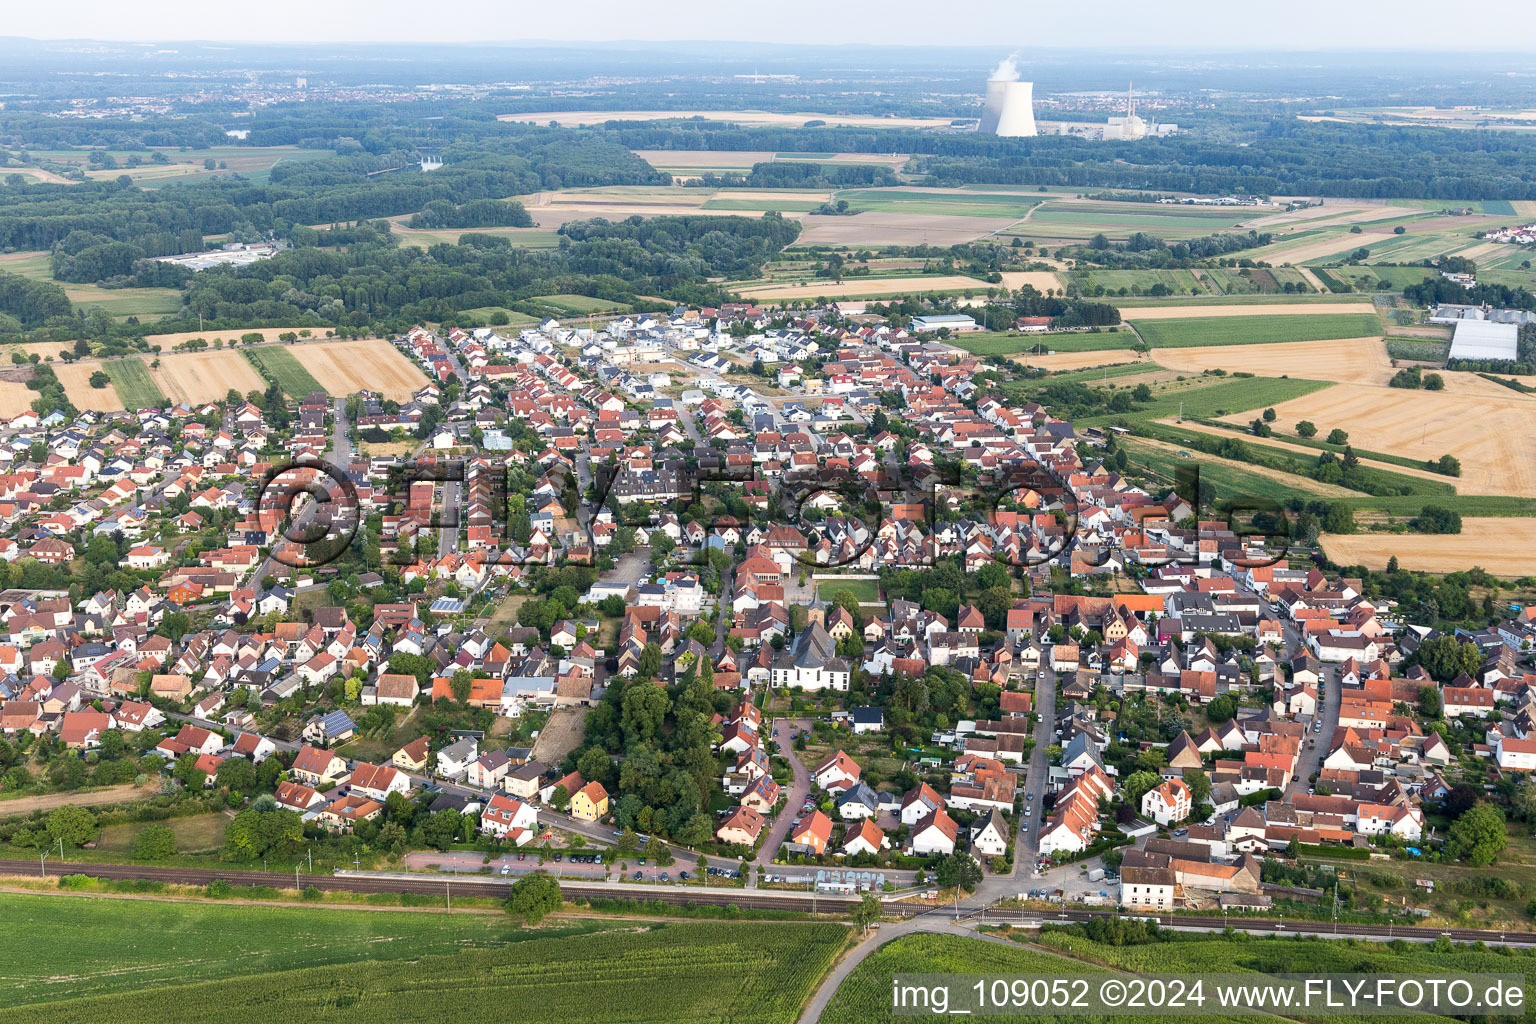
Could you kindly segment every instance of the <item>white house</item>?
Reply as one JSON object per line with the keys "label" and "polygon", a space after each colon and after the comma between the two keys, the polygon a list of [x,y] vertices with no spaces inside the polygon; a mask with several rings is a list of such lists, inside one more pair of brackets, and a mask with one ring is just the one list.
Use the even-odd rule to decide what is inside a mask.
{"label": "white house", "polygon": [[1383,805],[1363,803],[1358,806],[1356,832],[1367,835],[1390,833],[1404,840],[1416,840],[1423,836],[1423,813],[1419,808],[1405,805]]}
{"label": "white house", "polygon": [[484,833],[492,835],[499,839],[510,836],[520,845],[532,839],[537,825],[537,813],[534,807],[507,794],[498,792],[491,797],[481,815],[480,830]]}
{"label": "white house", "polygon": [[1176,881],[1172,868],[1124,867],[1121,874],[1120,902],[1122,906],[1148,908],[1156,910],[1171,910],[1174,906]]}
{"label": "white house", "polygon": [[1009,829],[1000,812],[994,811],[975,828],[972,835],[972,850],[977,854],[989,857],[1002,856],[1006,853]]}
{"label": "white house", "polygon": [[1520,739],[1509,736],[1501,736],[1496,742],[1496,759],[1500,768],[1507,770],[1530,771],[1536,770],[1536,739]]}
{"label": "white house", "polygon": [[1146,792],[1141,799],[1141,812],[1144,817],[1148,817],[1165,826],[1189,817],[1192,807],[1192,799],[1187,785],[1180,779],[1171,779]]}
{"label": "white house", "polygon": [[914,826],[911,838],[911,849],[914,856],[948,855],[954,852],[958,833],[958,824],[942,809],[935,809]]}

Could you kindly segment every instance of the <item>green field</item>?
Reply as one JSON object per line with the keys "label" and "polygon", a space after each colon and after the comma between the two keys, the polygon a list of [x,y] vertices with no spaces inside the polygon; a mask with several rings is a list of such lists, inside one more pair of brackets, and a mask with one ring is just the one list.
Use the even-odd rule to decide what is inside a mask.
{"label": "green field", "polygon": [[[842,983],[821,1017],[821,1024],[876,1024],[904,1022],[932,1022],[958,1019],[952,1016],[896,1013],[893,1008],[892,979],[895,974],[980,974],[1001,975],[1028,974],[1062,976],[1094,972],[1102,970],[1073,960],[1012,945],[947,934],[913,934],[888,942],[858,966]],[[1058,1021],[1060,1017],[1012,1013],[995,1019],[1011,1021]],[[1082,1019],[1086,1022],[1106,1019],[1098,1017]]]}
{"label": "green field", "polygon": [[860,603],[876,604],[880,602],[878,580],[842,579],[823,579],[816,579],[817,594],[824,601],[829,601],[836,592],[842,590],[850,591]]}
{"label": "green field", "polygon": [[1073,274],[1073,279],[1085,294],[1099,294],[1094,289],[1103,288],[1105,293],[1115,293],[1122,289],[1143,295],[1156,285],[1161,285],[1174,295],[1212,294],[1213,290],[1200,282],[1190,270],[1176,270],[1150,269],[1146,270],[1093,270]]}
{"label": "green field", "polygon": [[1368,266],[1347,266],[1318,271],[1319,277],[1328,283],[1329,277],[1347,283],[1356,291],[1364,292],[1377,291],[1400,291],[1406,286],[1417,284],[1437,274],[1432,268],[1381,264]]}
{"label": "green field", "polygon": [[1184,347],[1291,342],[1378,336],[1383,333],[1379,316],[1366,313],[1342,313],[1338,314],[1284,314],[1227,318],[1215,317],[1157,320],[1148,320],[1137,324],[1137,331],[1149,347]]}
{"label": "green field", "polygon": [[489,1007],[516,1008],[516,1020],[554,1024],[672,1021],[790,1022],[847,939],[847,928],[835,924],[586,922],[574,929],[518,930],[506,916],[429,914],[167,904],[45,896],[5,896],[6,988],[0,1022],[47,1020],[55,1024],[174,1019],[182,1024],[224,1024],[230,1020],[415,1022],[483,1019]]}
{"label": "green field", "polygon": [[[1306,278],[1300,270],[1289,267],[1269,268],[1213,268],[1202,271],[1203,279],[1222,295],[1249,295],[1284,296],[1299,293],[1306,294],[1318,291]],[[1292,292],[1284,291],[1286,284],[1292,285]]]}
{"label": "green field", "polygon": [[293,398],[300,398],[313,392],[325,390],[295,356],[288,349],[273,345],[256,347],[246,347],[241,350],[245,357],[266,380],[277,383],[284,393]]}
{"label": "green field", "polygon": [[577,294],[556,294],[536,297],[528,301],[553,307],[569,315],[585,315],[628,311],[629,307],[623,303]]}
{"label": "green field", "polygon": [[538,324],[538,319],[530,315],[515,311],[511,311],[501,307],[477,307],[477,308],[462,310],[462,314],[475,317],[493,326]]}
{"label": "green field", "polygon": [[[182,292],[169,288],[132,288],[110,289],[87,283],[58,282],[75,306],[85,309],[98,307],[115,317],[156,317],[176,312],[182,305]],[[12,254],[0,259],[0,272],[12,273],[35,280],[53,282],[50,257],[45,251]]]}
{"label": "green field", "polygon": [[1443,363],[1449,354],[1450,342],[1430,338],[1390,337],[1384,339],[1390,357],[1396,359]]}
{"label": "green field", "polygon": [[[0,1008],[10,1009],[44,1000],[67,1000],[340,963],[410,959],[435,951],[497,947],[518,937],[518,927],[504,916],[427,914],[404,912],[160,902],[50,894],[0,894],[0,914],[9,924],[0,933],[7,985],[0,986]],[[70,935],[67,947],[44,939],[44,935]]]}
{"label": "green field", "polygon": [[1332,386],[1331,382],[1301,379],[1256,377],[1232,378],[1208,376],[1179,388],[1163,387],[1154,388],[1152,401],[1141,405],[1130,418],[1142,421],[1177,417],[1181,411],[1187,418],[1212,419],[1276,405]]}
{"label": "green field", "polygon": [[107,373],[125,408],[129,410],[163,407],[170,404],[151,377],[148,368],[138,356],[131,356],[126,358],[106,360],[100,366]]}

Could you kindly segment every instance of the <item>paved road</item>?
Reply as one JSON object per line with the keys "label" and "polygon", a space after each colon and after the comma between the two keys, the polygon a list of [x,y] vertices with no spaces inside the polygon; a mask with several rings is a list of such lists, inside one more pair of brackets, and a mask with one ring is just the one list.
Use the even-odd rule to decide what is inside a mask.
{"label": "paved road", "polygon": [[942,910],[935,910],[923,916],[882,924],[866,933],[854,948],[848,951],[821,983],[799,1018],[799,1024],[816,1024],[845,979],[866,959],[882,946],[903,936],[919,932],[940,932],[962,936],[980,938],[1011,945],[1003,939],[975,931],[975,924],[967,917],[957,921],[952,914]]}
{"label": "paved road", "polygon": [[[344,471],[353,457],[344,398],[336,398],[333,403],[333,429],[330,447],[324,456],[327,461]],[[306,503],[287,531],[287,535],[302,535],[304,528],[313,518],[320,504],[311,499],[306,499]],[[257,566],[249,581],[259,588],[261,580],[272,572],[275,566],[287,564],[278,562],[270,555]]]}
{"label": "paved road", "polygon": [[1320,696],[1326,698],[1314,719],[1322,722],[1321,729],[1314,731],[1313,726],[1309,724],[1301,752],[1298,758],[1296,772],[1290,787],[1291,794],[1304,793],[1313,786],[1311,779],[1319,770],[1339,723],[1342,686],[1337,666],[1325,665],[1323,669]]}
{"label": "paved road", "polygon": [[771,827],[768,837],[760,847],[755,863],[766,868],[771,864],[774,855],[782,844],[794,822],[799,816],[801,807],[810,793],[811,782],[809,772],[793,748],[789,733],[793,730],[808,731],[811,723],[808,719],[795,719],[779,718],[774,720],[772,734],[780,752],[791,764],[793,776],[783,808]]}
{"label": "paved road", "polygon": [[1034,709],[1039,718],[1034,736],[1036,742],[1025,777],[1026,798],[1033,793],[1033,800],[1026,803],[1030,813],[1021,819],[1020,830],[1015,846],[1012,877],[1018,879],[1024,877],[1026,870],[1033,872],[1038,850],[1038,831],[1043,818],[1043,798],[1047,788],[1049,763],[1045,750],[1055,743],[1056,713],[1056,680],[1054,672],[1043,667],[1038,671],[1034,695]]}

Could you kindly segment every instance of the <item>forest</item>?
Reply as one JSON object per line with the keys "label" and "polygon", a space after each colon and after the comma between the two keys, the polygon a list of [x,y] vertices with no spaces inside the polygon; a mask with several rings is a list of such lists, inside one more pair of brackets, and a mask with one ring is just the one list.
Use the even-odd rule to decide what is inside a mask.
{"label": "forest", "polygon": [[1421,198],[1455,200],[1536,198],[1536,140],[1516,132],[1469,132],[1446,129],[1318,123],[1278,117],[1242,141],[1216,141],[1194,135],[1116,143],[1062,136],[1006,138],[967,132],[830,127],[742,128],[717,122],[673,122],[635,126],[612,122],[606,137],[632,148],[812,152],[912,153],[912,170],[937,185],[1002,184],[1148,189],[1218,194],[1234,192],[1374,198]]}
{"label": "forest", "polygon": [[551,129],[524,129],[518,137],[445,150],[445,166],[423,173],[411,149],[353,153],[318,160],[283,162],[272,168],[269,183],[259,184],[235,175],[206,181],[141,188],[127,177],[70,184],[9,184],[0,189],[0,250],[53,250],[56,277],[67,281],[130,284],[136,260],[201,249],[205,235],[224,235],[247,241],[292,237],[296,228],[426,212],[435,227],[525,226],[532,222],[519,204],[497,212],[489,202],[544,189],[591,185],[658,184],[669,180],[629,151],[596,136]]}
{"label": "forest", "polygon": [[292,249],[240,271],[209,270],[194,277],[188,299],[188,312],[220,323],[307,322],[357,326],[385,323],[402,328],[424,320],[451,320],[459,310],[495,306],[516,309],[520,301],[548,294],[580,294],[645,305],[637,296],[663,294],[677,301],[704,303],[724,301],[725,293],[706,278],[747,274],[798,237],[799,224],[774,214],[759,218],[703,216],[573,222],[562,227],[563,245],[553,250],[520,249],[501,237],[467,234],[456,244],[438,244],[426,250],[359,244],[344,250]]}

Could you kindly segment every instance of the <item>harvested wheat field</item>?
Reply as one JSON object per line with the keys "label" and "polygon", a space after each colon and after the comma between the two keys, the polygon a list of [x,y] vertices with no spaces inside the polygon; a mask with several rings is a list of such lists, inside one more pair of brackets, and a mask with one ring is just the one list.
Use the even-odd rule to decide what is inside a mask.
{"label": "harvested wheat field", "polygon": [[251,328],[201,331],[173,333],[146,336],[145,340],[148,345],[160,345],[166,351],[170,351],[174,346],[196,338],[204,338],[211,346],[217,340],[223,340],[226,346],[237,343],[244,334],[260,333],[265,341],[276,342],[280,334],[291,331],[296,333],[308,329],[312,335],[320,336],[326,334],[327,328],[271,327],[273,328]]}
{"label": "harvested wheat field", "polygon": [[0,381],[0,417],[12,417],[30,410],[30,402],[37,397],[37,393],[30,390],[23,384],[9,381]]}
{"label": "harvested wheat field", "polygon": [[1377,336],[1304,342],[1156,349],[1158,364],[1180,371],[1198,373],[1208,369],[1223,369],[1229,372],[1249,372],[1262,376],[1277,377],[1285,375],[1346,383],[1386,383],[1394,372],[1384,344]]}
{"label": "harvested wheat field", "polygon": [[877,211],[865,211],[847,216],[806,218],[796,245],[950,245],[973,241],[1004,229],[1017,222],[1017,218]]}
{"label": "harvested wheat field", "polygon": [[288,349],[331,395],[340,397],[365,389],[374,390],[388,399],[406,400],[428,380],[415,365],[388,341],[383,339],[357,340],[294,345]]}
{"label": "harvested wheat field", "polygon": [[1043,271],[1010,271],[1001,273],[1002,284],[1010,289],[1017,289],[1026,285],[1030,286],[1043,293],[1050,289],[1060,289],[1062,285],[1060,280],[1054,273]]}
{"label": "harvested wheat field", "polygon": [[[1140,359],[1127,349],[1104,349],[1097,350],[1057,352],[1049,354],[1035,354],[1017,353],[1007,357],[1012,360],[1026,366],[1052,370],[1074,370],[1139,361],[1145,363],[1150,371],[1163,364],[1149,359]],[[1163,350],[1159,350],[1159,360]]]}
{"label": "harvested wheat field", "polygon": [[124,410],[124,406],[115,388],[110,385],[100,389],[92,388],[88,382],[90,375],[104,368],[96,362],[74,364],[56,363],[53,368],[69,399],[77,408],[108,412]]}
{"label": "harvested wheat field", "polygon": [[212,349],[203,351],[162,354],[159,358],[160,366],[149,370],[151,377],[166,397],[175,402],[199,403],[223,400],[231,387],[243,395],[253,390],[264,391],[268,385],[237,349]]}
{"label": "harvested wheat field", "polygon": [[1375,313],[1376,309],[1371,302],[1350,302],[1346,303],[1279,303],[1248,305],[1213,305],[1191,304],[1172,306],[1126,307],[1121,309],[1121,318],[1132,321],[1236,316],[1298,315],[1307,314],[1322,315],[1352,313]]}
{"label": "harvested wheat field", "polygon": [[1315,259],[1319,259],[1391,239],[1397,236],[1386,232],[1365,231],[1359,234],[1343,234],[1320,239],[1309,237],[1288,244],[1283,239],[1266,247],[1250,251],[1252,258],[1265,260],[1271,263],[1296,264]]}
{"label": "harvested wheat field", "polygon": [[825,296],[829,298],[918,294],[926,292],[968,289],[982,295],[993,286],[978,279],[962,275],[941,275],[937,276],[911,276],[887,278],[851,278],[839,283],[823,280],[785,282],[750,286],[739,289],[739,295],[756,299],[798,299]]}
{"label": "harvested wheat field", "polygon": [[1451,535],[1387,534],[1323,535],[1321,544],[1327,556],[1340,565],[1363,565],[1375,569],[1384,569],[1389,558],[1395,556],[1403,569],[1440,573],[1460,571],[1479,565],[1497,576],[1514,577],[1536,574],[1536,518],[1522,517],[1464,518],[1462,533]]}
{"label": "harvested wheat field", "polygon": [[[1463,474],[1454,484],[1464,493],[1536,496],[1536,398],[1479,396],[1475,402],[1454,391],[1430,392],[1395,389],[1365,384],[1344,383],[1275,406],[1278,430],[1291,434],[1297,420],[1312,420],[1322,437],[1335,428],[1342,428],[1357,447],[1422,460],[1436,459],[1447,453],[1460,460]],[[1231,422],[1247,422],[1242,415],[1226,418]],[[1297,375],[1313,375],[1303,364]]]}

